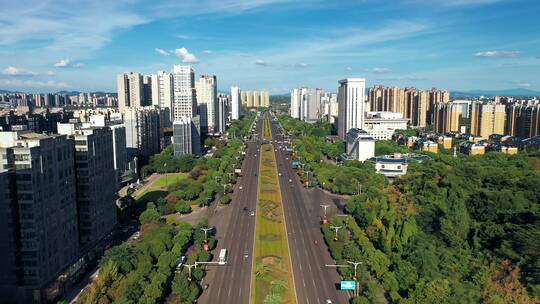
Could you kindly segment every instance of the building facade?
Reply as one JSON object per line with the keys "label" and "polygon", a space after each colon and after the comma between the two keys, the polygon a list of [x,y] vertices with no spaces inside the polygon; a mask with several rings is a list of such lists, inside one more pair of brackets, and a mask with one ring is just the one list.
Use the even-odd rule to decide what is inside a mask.
{"label": "building facade", "polygon": [[84,127],[80,124],[69,123],[67,124],[59,124],[59,133],[66,135],[74,141],[75,145],[76,184],[78,215],[79,237],[81,249],[89,245],[94,245],[103,238],[108,235],[117,223],[116,202],[117,179],[117,175],[114,166],[113,131],[107,127]]}
{"label": "building facade", "polygon": [[77,218],[74,142],[63,135],[48,135],[20,132],[0,132],[0,182],[3,194],[0,211],[2,227],[0,234],[0,265],[2,270],[0,276],[0,293],[5,301],[19,303],[30,303],[43,300],[52,295],[45,289],[50,282],[56,280],[61,272],[78,258],[79,248],[79,239]]}
{"label": "building facade", "polygon": [[201,130],[203,134],[214,133],[216,128],[217,120],[217,77],[214,75],[201,75],[200,79],[195,82],[195,87],[197,100],[197,104],[199,109],[199,113],[201,121]]}
{"label": "building facade", "polygon": [[143,78],[140,73],[129,72],[117,75],[117,82],[118,104],[118,108],[122,113],[126,107],[140,107],[144,105],[144,89]]}
{"label": "building facade", "polygon": [[232,87],[231,88],[231,119],[234,120],[238,120],[241,116],[241,92],[239,87],[238,86],[234,86]]}
{"label": "building facade", "polygon": [[343,139],[348,131],[353,128],[357,128],[362,129],[364,125],[365,99],[365,78],[350,78],[339,81],[338,98],[339,107],[338,128],[338,136]]}

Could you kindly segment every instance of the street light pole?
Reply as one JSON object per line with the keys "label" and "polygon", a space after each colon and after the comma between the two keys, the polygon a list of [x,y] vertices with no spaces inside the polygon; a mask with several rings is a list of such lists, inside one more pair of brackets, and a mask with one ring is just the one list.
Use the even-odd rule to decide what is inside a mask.
{"label": "street light pole", "polygon": [[328,215],[327,214],[327,208],[330,206],[326,204],[322,204],[319,206],[323,207],[324,211],[324,216]]}
{"label": "street light pole", "polygon": [[338,239],[338,230],[342,228],[342,226],[330,226],[330,228],[335,230],[335,239],[333,240],[337,241]]}
{"label": "street light pole", "polygon": [[[356,282],[357,280],[357,269],[358,265],[362,264],[362,262],[354,262],[348,261],[346,262],[354,266],[354,278]],[[359,284],[356,284],[355,287],[355,296],[358,296],[358,290],[357,285]]]}
{"label": "street light pole", "polygon": [[210,228],[200,228],[203,232],[204,230],[205,236],[205,240],[206,242],[208,238],[207,237],[207,232],[213,229],[213,227],[208,227]]}
{"label": "street light pole", "polygon": [[190,282],[192,278],[191,277],[192,270],[190,269],[195,268],[196,268],[197,264],[193,264],[189,265],[190,264],[184,264],[183,266],[188,268],[188,279]]}

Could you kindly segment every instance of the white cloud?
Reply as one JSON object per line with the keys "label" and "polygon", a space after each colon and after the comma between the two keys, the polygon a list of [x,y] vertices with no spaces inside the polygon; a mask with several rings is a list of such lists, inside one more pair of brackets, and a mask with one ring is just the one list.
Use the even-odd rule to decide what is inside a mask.
{"label": "white cloud", "polygon": [[199,61],[197,57],[193,54],[189,52],[186,48],[183,47],[183,48],[176,49],[175,52],[176,55],[181,58],[183,63],[198,63]]}
{"label": "white cloud", "polygon": [[154,48],[155,51],[161,55],[165,56],[169,56],[170,54],[170,53],[163,49],[159,48]]}
{"label": "white cloud", "polygon": [[211,54],[214,52],[210,50],[203,50],[203,53],[206,54]]}
{"label": "white cloud", "polygon": [[175,34],[176,38],[186,40],[192,39],[192,37],[188,35],[181,34],[177,34],[176,36]]}
{"label": "white cloud", "polygon": [[263,66],[267,66],[268,64],[266,61],[259,59],[255,61],[255,64],[258,65]]}
{"label": "white cloud", "polygon": [[84,67],[84,64],[82,63],[77,63],[71,62],[71,60],[67,58],[63,59],[54,64],[54,67],[63,68],[73,67],[74,68],[79,68]]}
{"label": "white cloud", "polygon": [[352,68],[350,67],[346,67],[347,72],[348,71],[352,71]]}
{"label": "white cloud", "polygon": [[391,72],[391,69],[378,67],[374,67],[376,68],[366,69],[363,70],[366,72],[380,74],[387,73]]}
{"label": "white cloud", "polygon": [[53,65],[56,67],[66,67],[70,66],[71,63],[69,59],[65,58],[67,59],[62,59],[58,62]]}
{"label": "white cloud", "polygon": [[0,79],[0,85],[4,87],[23,88],[69,88],[70,86],[66,83],[62,81],[58,81],[50,80],[46,81],[24,80],[16,79],[12,80],[8,79]]}
{"label": "white cloud", "polygon": [[47,74],[49,76],[57,76],[55,75],[57,74],[52,71],[48,71]]}
{"label": "white cloud", "polygon": [[35,72],[22,68],[18,68],[13,66],[9,66],[2,71],[2,74],[12,76],[37,76],[38,74],[39,73]]}
{"label": "white cloud", "polygon": [[301,68],[305,68],[309,67],[309,65],[305,63],[298,63],[294,65],[296,66],[294,67]]}
{"label": "white cloud", "polygon": [[473,54],[477,57],[500,57],[504,58],[513,57],[517,57],[522,53],[519,51],[483,51]]}

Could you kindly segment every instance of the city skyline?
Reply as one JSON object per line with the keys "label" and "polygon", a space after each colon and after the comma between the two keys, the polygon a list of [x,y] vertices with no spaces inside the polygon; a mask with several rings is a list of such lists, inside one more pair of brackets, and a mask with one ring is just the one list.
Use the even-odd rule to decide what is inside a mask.
{"label": "city skyline", "polygon": [[0,89],[40,92],[64,90],[97,91],[116,91],[116,74],[132,71],[148,74],[163,70],[170,72],[174,64],[191,64],[197,74],[213,74],[220,78],[218,90],[226,92],[234,84],[246,89],[267,89],[272,94],[288,93],[291,88],[301,86],[320,87],[333,92],[337,90],[337,80],[349,77],[366,77],[368,87],[377,84],[401,86],[415,86],[423,89],[438,87],[453,90],[540,89],[539,77],[536,72],[540,66],[540,43],[535,30],[535,13],[540,5],[531,0],[447,0],[434,3],[425,0],[383,1],[352,1],[347,3],[331,4],[319,1],[272,0],[184,1],[180,4],[164,1],[150,6],[140,1],[118,1],[110,3],[104,1],[78,2],[58,1],[43,3],[31,0],[14,3],[2,3],[5,14],[0,19],[6,25],[0,32]]}

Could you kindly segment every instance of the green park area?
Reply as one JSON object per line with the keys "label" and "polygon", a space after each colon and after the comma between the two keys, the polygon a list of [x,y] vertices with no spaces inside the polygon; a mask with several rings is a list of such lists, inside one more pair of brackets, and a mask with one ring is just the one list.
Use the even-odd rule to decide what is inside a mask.
{"label": "green park area", "polygon": [[[259,183],[259,191],[256,224],[255,251],[254,256],[252,302],[257,303],[295,303],[295,292],[285,224],[279,184],[277,176],[276,161],[272,145],[267,144],[261,146],[261,153]],[[264,129],[269,131],[268,121],[265,120]]]}
{"label": "green park area", "polygon": [[154,201],[163,196],[168,194],[167,189],[170,185],[176,184],[183,180],[187,179],[187,173],[183,173],[171,173],[165,174],[161,176],[156,180],[144,191],[138,195],[137,194],[137,199],[141,199],[145,201]]}

